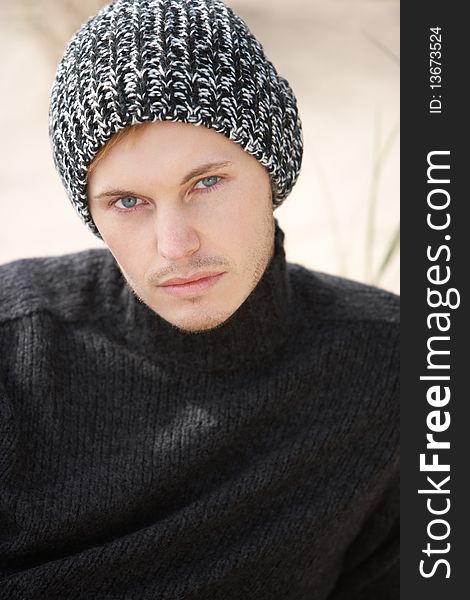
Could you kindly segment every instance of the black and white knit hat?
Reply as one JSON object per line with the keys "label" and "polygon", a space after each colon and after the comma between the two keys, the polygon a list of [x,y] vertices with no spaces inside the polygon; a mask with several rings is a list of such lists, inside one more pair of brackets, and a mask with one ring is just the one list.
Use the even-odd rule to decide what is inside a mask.
{"label": "black and white knit hat", "polygon": [[88,211],[86,193],[88,166],[101,147],[118,131],[133,124],[167,120],[201,125],[214,129],[240,145],[266,167],[273,185],[273,206],[279,206],[291,190],[299,174],[302,158],[302,131],[295,98],[287,81],[279,75],[242,19],[220,0],[117,0],[90,18],[72,38],[58,67],[52,90],[49,117],[49,129],[55,163],[72,203],[87,226],[99,237],[99,233]]}

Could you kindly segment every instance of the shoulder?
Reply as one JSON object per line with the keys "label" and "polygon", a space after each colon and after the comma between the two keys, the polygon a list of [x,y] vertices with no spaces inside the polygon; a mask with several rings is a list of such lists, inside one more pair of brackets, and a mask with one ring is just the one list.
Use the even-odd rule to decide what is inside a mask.
{"label": "shoulder", "polygon": [[400,309],[400,299],[398,295],[375,286],[365,284],[345,278],[311,270],[298,264],[288,263],[288,271],[292,292],[297,303],[316,320],[344,322],[348,321],[390,324],[394,329],[398,328]]}
{"label": "shoulder", "polygon": [[396,448],[398,443],[399,421],[400,347],[399,296],[383,289],[344,278],[310,270],[302,266],[289,263],[288,271],[292,297],[290,302],[293,307],[292,342],[295,348],[293,363],[302,361],[321,389],[318,393],[323,394],[345,415],[354,407],[354,413],[362,423],[367,423],[383,436],[391,436],[390,447]]}
{"label": "shoulder", "polygon": [[94,249],[58,256],[21,259],[0,266],[0,323],[24,317],[39,312],[48,312],[65,319],[79,319],[100,305],[100,300],[110,287],[122,285],[120,273],[110,252],[106,249]]}
{"label": "shoulder", "polygon": [[292,328],[303,353],[309,355],[313,352],[318,359],[319,354],[346,373],[367,373],[367,377],[378,377],[383,384],[388,386],[397,384],[399,371],[400,353],[400,298],[395,294],[377,287],[361,283],[345,278],[310,270],[300,265],[289,263],[288,270],[292,296],[293,316]]}

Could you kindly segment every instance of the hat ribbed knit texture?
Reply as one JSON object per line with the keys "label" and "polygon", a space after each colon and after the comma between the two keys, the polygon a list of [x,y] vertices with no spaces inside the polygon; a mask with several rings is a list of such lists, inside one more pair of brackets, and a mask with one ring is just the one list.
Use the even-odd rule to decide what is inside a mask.
{"label": "hat ribbed knit texture", "polygon": [[242,19],[220,0],[119,0],[104,8],[84,24],[71,40],[59,65],[52,89],[49,124],[54,160],[72,203],[87,226],[100,237],[88,210],[86,195],[87,169],[97,151],[118,131],[132,124],[167,120],[206,126],[219,132],[240,145],[266,167],[273,184],[273,205],[278,206],[291,190],[298,176],[302,158],[302,131],[294,95],[287,81],[279,75]]}

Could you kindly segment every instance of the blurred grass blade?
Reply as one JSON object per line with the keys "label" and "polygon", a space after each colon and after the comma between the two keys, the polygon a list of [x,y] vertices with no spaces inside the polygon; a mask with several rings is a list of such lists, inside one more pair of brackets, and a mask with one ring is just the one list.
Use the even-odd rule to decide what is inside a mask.
{"label": "blurred grass blade", "polygon": [[382,261],[377,272],[377,274],[374,280],[374,284],[378,284],[383,275],[397,252],[399,248],[400,244],[400,225],[398,225],[393,236],[392,237],[389,244]]}
{"label": "blurred grass blade", "polygon": [[312,152],[313,158],[312,166],[316,171],[318,176],[318,180],[323,193],[322,196],[325,202],[325,206],[328,217],[330,227],[332,234],[333,250],[336,252],[339,266],[339,273],[343,276],[347,276],[347,264],[346,257],[334,200],[329,183],[328,178],[317,155]]}
{"label": "blurred grass blade", "polygon": [[400,63],[400,57],[398,56],[386,46],[382,42],[366,31],[363,30],[362,32],[365,37],[375,46],[379,49],[394,62],[399,65]]}
{"label": "blurred grass blade", "polygon": [[[366,246],[365,250],[366,268],[366,275],[369,280],[376,279],[373,276],[373,254],[375,243],[375,219],[379,193],[379,186],[382,168],[390,152],[396,137],[399,132],[399,122],[392,129],[386,139],[380,151],[375,150],[374,154],[376,155],[373,165],[369,196],[369,200],[366,230]],[[380,120],[376,112],[376,124],[374,129],[375,147],[377,149],[379,142],[380,134],[379,130]]]}

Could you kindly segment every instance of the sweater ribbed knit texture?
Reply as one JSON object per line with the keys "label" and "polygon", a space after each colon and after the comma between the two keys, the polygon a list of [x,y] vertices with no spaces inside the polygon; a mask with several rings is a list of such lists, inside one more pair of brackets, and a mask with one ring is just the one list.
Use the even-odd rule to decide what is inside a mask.
{"label": "sweater ribbed knit texture", "polygon": [[0,595],[1,599],[94,600],[128,599],[169,600],[398,600],[398,482],[399,406],[398,393],[398,298],[388,292],[285,262],[282,231],[276,226],[275,254],[257,287],[229,320],[212,331],[196,334],[179,332],[134,297],[108,250],[91,250],[59,257],[20,260],[0,267]]}

